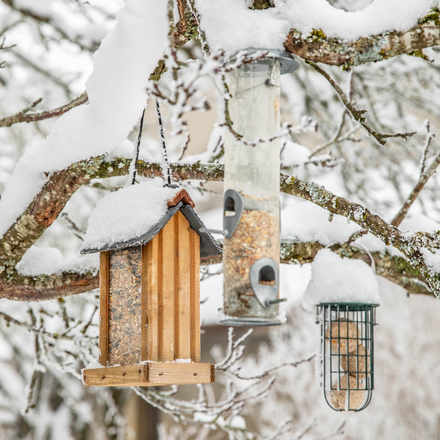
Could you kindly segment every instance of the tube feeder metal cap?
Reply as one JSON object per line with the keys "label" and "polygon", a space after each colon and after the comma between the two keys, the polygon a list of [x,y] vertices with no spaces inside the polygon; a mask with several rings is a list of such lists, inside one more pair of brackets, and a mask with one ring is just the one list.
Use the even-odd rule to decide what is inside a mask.
{"label": "tube feeder metal cap", "polygon": [[252,55],[258,52],[267,52],[267,58],[271,58],[277,60],[280,64],[280,73],[281,75],[290,73],[295,71],[299,69],[300,65],[298,61],[288,52],[284,50],[283,51],[279,50],[270,49],[254,48],[249,48],[245,51],[249,54],[247,55]]}

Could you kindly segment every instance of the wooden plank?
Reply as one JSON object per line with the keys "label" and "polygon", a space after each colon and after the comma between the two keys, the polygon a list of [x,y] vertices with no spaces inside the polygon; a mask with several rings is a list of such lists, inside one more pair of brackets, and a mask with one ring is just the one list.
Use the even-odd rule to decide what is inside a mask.
{"label": "wooden plank", "polygon": [[138,365],[109,367],[92,369],[86,369],[82,370],[83,376],[83,382],[85,386],[141,386],[148,383],[148,364],[140,364]]}
{"label": "wooden plank", "polygon": [[161,302],[159,306],[159,361],[172,361],[176,358],[174,356],[175,346],[175,332],[174,328],[175,308],[175,274],[177,258],[176,252],[177,244],[176,236],[177,222],[176,216],[173,216],[159,234],[162,236],[162,270],[160,276],[162,283],[162,289],[158,289],[162,294]]}
{"label": "wooden plank", "polygon": [[84,386],[151,386],[174,385],[196,384],[203,383],[211,383],[215,380],[214,373],[214,366],[208,363],[170,363],[153,362],[149,363],[127,366],[116,366],[82,370]]}
{"label": "wooden plank", "polygon": [[191,340],[190,357],[193,362],[200,362],[201,355],[200,322],[200,238],[196,231],[190,229],[190,296],[191,294],[190,303],[190,336]]}
{"label": "wooden plank", "polygon": [[143,360],[159,361],[159,340],[161,335],[159,309],[161,301],[162,277],[162,256],[161,241],[162,231],[144,246],[145,250],[143,256],[143,270],[146,269],[147,275],[144,279],[144,283],[142,287],[144,296],[144,287],[146,286],[145,293],[147,297],[146,304],[142,306],[144,314],[144,308],[147,315],[147,321],[148,327],[145,327],[147,331],[147,335],[146,344],[142,344],[145,349]]}
{"label": "wooden plank", "polygon": [[100,351],[99,362],[102,365],[107,365],[108,359],[109,328],[109,294],[110,272],[110,252],[101,252],[100,255],[100,313],[99,342]]}
{"label": "wooden plank", "polygon": [[191,335],[190,323],[191,299],[190,271],[191,267],[190,242],[190,228],[189,223],[181,212],[179,211],[175,214],[177,226],[177,255],[175,277],[175,359],[190,359]]}
{"label": "wooden plank", "polygon": [[142,280],[141,283],[141,361],[148,360],[148,281],[149,277],[148,264],[148,244],[142,246],[141,255]]}
{"label": "wooden plank", "polygon": [[188,384],[211,383],[211,364],[207,363],[157,363],[149,363],[149,385],[164,385],[181,384],[179,385]]}

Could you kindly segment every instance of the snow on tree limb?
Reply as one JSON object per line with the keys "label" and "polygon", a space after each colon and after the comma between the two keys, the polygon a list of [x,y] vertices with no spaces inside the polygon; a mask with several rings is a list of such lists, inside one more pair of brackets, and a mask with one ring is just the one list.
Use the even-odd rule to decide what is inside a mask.
{"label": "snow on tree limb", "polygon": [[436,11],[431,14],[429,19],[425,20],[405,32],[389,32],[379,35],[374,35],[367,37],[362,37],[354,41],[346,41],[336,38],[328,38],[317,30],[316,35],[305,36],[292,28],[284,44],[286,50],[306,60],[329,65],[342,66],[356,66],[371,62],[376,62],[401,55],[423,56],[422,50],[429,47],[440,45],[440,36],[439,13]]}
{"label": "snow on tree limb", "polygon": [[[39,238],[58,216],[71,196],[83,185],[89,183],[91,179],[127,175],[130,161],[119,157],[108,163],[101,157],[79,162],[64,170],[54,174],[35,199],[14,225],[9,229],[0,242],[0,296],[12,299],[30,300],[45,299],[84,292],[97,287],[97,278],[90,274],[82,275],[67,273],[51,276],[35,277],[22,277],[17,274],[15,267],[25,253]],[[386,243],[390,243],[404,253],[411,263],[402,258],[378,252],[374,253],[379,274],[403,286],[411,293],[430,293],[430,288],[435,291],[435,275],[431,274],[424,260],[419,256],[421,247],[436,245],[435,237],[420,233],[414,235],[416,239],[403,233],[360,205],[334,195],[315,183],[303,181],[281,174],[281,191],[310,201],[333,213],[344,216],[366,229]],[[192,180],[223,181],[224,165],[196,164],[171,164],[172,177],[177,180]],[[280,259],[284,262],[311,262],[318,251],[323,245],[316,243],[284,244]],[[141,162],[139,164],[139,174],[145,177],[157,177],[162,175],[161,164]],[[363,259],[367,257],[361,251],[350,248],[349,257]],[[202,264],[212,264],[220,261],[202,261]],[[42,293],[42,287],[49,289],[46,293]],[[341,249],[339,244],[334,250]],[[16,286],[22,286],[20,291]]]}

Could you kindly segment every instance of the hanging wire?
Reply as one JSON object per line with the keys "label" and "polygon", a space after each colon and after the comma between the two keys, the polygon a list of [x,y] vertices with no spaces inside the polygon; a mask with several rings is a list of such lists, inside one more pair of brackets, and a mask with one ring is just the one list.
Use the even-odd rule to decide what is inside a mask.
{"label": "hanging wire", "polygon": [[166,182],[165,186],[171,186],[171,173],[168,160],[168,156],[167,151],[165,139],[161,112],[159,102],[156,98],[156,108],[159,125],[159,130],[162,146],[164,162],[163,171],[163,177]]}
{"label": "hanging wire", "polygon": [[146,109],[144,108],[141,116],[139,128],[138,135],[136,150],[136,154],[134,160],[134,164],[132,178],[132,186],[133,184],[134,186],[137,173],[140,145],[142,136],[143,126],[145,111]]}
{"label": "hanging wire", "polygon": [[[377,274],[376,267],[376,265],[373,257],[369,250],[363,245],[359,243],[351,243],[350,246],[355,247],[356,247],[359,249],[363,250],[367,253],[370,258],[371,262],[371,267],[374,273]],[[344,244],[341,242],[332,242],[327,245],[326,245],[324,249],[326,249],[336,244]]]}

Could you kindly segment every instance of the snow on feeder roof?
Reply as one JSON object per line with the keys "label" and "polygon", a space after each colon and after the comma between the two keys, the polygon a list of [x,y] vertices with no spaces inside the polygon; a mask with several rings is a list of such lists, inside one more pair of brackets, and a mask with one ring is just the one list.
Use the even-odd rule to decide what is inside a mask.
{"label": "snow on feeder roof", "polygon": [[197,232],[200,237],[200,258],[218,255],[222,252],[216,240],[207,232],[201,233],[200,230],[204,225],[193,209],[195,205],[185,189],[162,187],[163,183],[161,179],[156,179],[144,183],[123,188],[105,197],[98,203],[89,220],[89,224],[81,253],[85,254],[113,250],[122,249],[145,244],[152,240],[176,213],[180,210],[189,223],[191,228]]}

